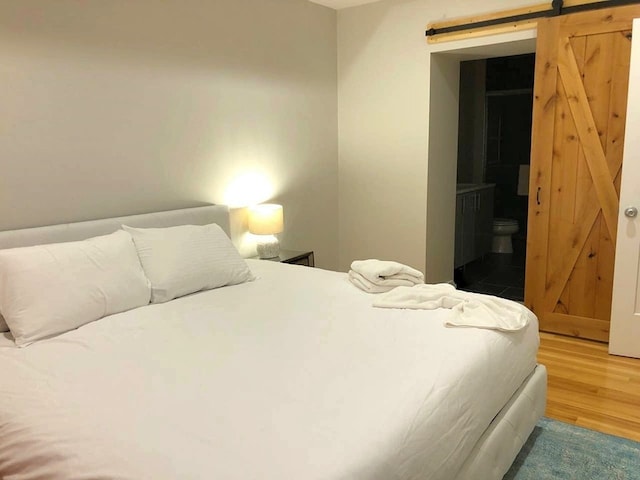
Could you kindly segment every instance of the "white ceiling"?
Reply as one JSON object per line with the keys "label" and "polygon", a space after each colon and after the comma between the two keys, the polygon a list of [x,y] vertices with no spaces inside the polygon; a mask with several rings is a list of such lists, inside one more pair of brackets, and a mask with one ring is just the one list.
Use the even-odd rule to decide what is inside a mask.
{"label": "white ceiling", "polygon": [[369,3],[373,3],[380,0],[309,0],[309,1],[332,8],[337,10],[345,8]]}

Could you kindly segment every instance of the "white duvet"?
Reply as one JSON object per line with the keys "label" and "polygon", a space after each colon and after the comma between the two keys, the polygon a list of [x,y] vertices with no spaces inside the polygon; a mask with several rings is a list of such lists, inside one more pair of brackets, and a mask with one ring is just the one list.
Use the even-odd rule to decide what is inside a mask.
{"label": "white duvet", "polygon": [[486,427],[534,367],[538,341],[536,321],[520,332],[509,333],[471,328],[446,328],[442,322],[451,311],[388,310],[371,308],[372,297],[351,285],[344,274],[264,261],[249,262],[258,279],[254,282],[213,290],[111,316],[25,348],[0,347],[0,477],[6,479],[76,479],[367,480],[452,479]]}

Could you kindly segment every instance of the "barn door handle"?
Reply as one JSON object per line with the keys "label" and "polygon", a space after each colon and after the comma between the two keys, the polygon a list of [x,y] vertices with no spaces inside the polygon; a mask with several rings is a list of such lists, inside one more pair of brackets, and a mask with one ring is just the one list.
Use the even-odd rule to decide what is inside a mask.
{"label": "barn door handle", "polygon": [[538,187],[537,190],[536,195],[536,199],[537,205],[539,205],[541,204],[540,199],[540,195],[541,187]]}

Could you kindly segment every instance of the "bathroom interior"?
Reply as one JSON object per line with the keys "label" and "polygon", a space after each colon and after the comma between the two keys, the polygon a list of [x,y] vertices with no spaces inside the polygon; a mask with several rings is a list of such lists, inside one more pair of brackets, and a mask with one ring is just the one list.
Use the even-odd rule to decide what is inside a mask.
{"label": "bathroom interior", "polygon": [[456,204],[456,221],[454,279],[459,289],[494,295],[522,302],[524,297],[529,171],[530,157],[535,53],[461,62]]}

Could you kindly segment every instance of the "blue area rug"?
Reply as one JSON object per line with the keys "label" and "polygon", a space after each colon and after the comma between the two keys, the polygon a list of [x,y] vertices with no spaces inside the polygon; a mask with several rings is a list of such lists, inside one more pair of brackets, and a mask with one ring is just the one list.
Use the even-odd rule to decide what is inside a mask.
{"label": "blue area rug", "polygon": [[576,480],[640,480],[640,443],[578,427],[550,419],[544,418],[540,420],[503,480],[545,480],[549,479]]}

